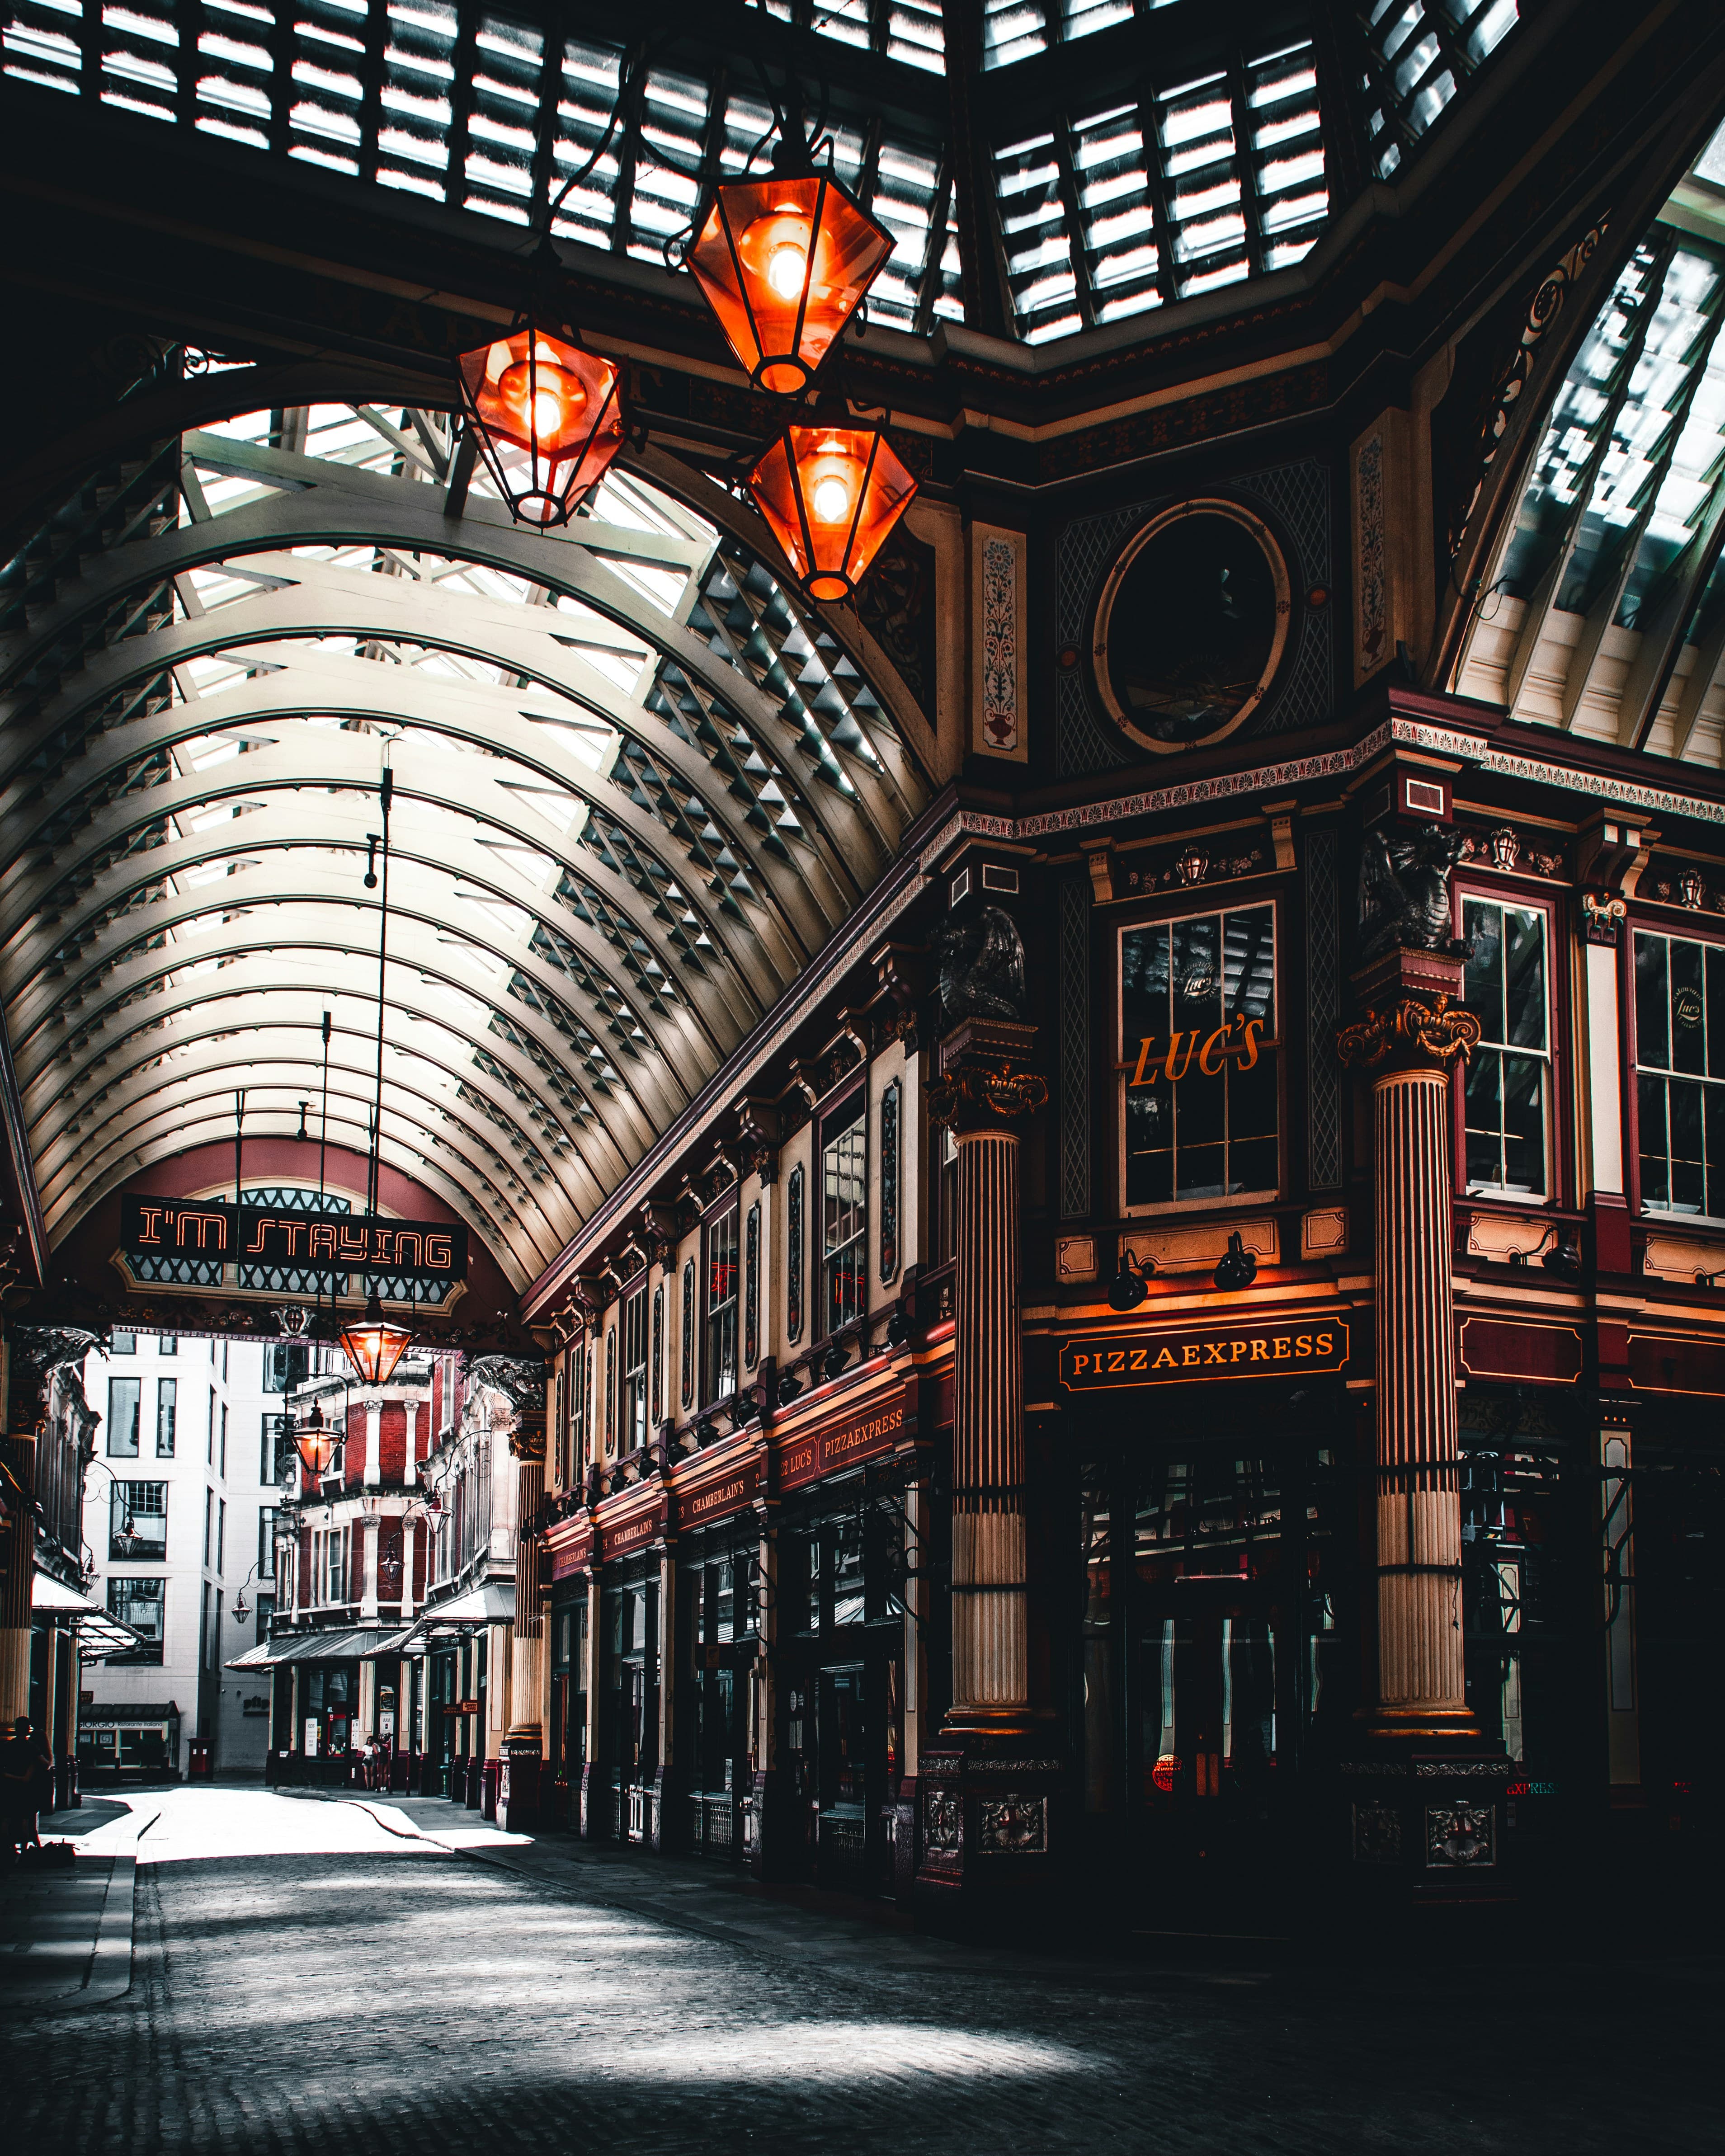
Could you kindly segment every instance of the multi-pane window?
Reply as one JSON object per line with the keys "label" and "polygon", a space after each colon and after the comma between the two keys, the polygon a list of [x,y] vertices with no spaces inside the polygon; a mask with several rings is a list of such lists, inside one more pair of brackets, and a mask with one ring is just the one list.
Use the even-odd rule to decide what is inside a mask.
{"label": "multi-pane window", "polygon": [[1481,1021],[1481,1040],[1467,1065],[1465,1083],[1466,1175],[1469,1193],[1543,1197],[1548,1194],[1548,1122],[1551,1095],[1547,918],[1543,910],[1469,896],[1463,901],[1463,935],[1472,944],[1465,973],[1464,1003]]}
{"label": "multi-pane window", "polygon": [[1274,907],[1266,904],[1214,911],[1124,931],[1120,937],[1124,1205],[1127,1211],[1251,1194],[1273,1195],[1279,1185],[1279,1106]]}
{"label": "multi-pane window", "polygon": [[177,1408],[177,1380],[171,1378],[158,1379],[156,1452],[159,1458],[172,1458],[175,1454]]}
{"label": "multi-pane window", "polygon": [[569,1365],[568,1423],[568,1456],[572,1477],[578,1477],[587,1467],[586,1418],[590,1349],[583,1340],[571,1353]]}
{"label": "multi-pane window", "polygon": [[136,1577],[110,1575],[107,1582],[109,1613],[141,1635],[142,1644],[139,1650],[124,1659],[160,1664],[163,1654],[166,1581],[162,1577]]}
{"label": "multi-pane window", "polygon": [[257,1568],[260,1577],[273,1577],[275,1567],[275,1541],[280,1508],[263,1507],[258,1514],[258,1541]]}
{"label": "multi-pane window", "polygon": [[116,1356],[130,1356],[136,1353],[136,1335],[131,1332],[125,1332],[116,1330],[111,1335],[110,1353]]}
{"label": "multi-pane window", "polygon": [[218,1574],[225,1571],[225,1526],[227,1507],[225,1498],[218,1502],[215,1568]]}
{"label": "multi-pane window", "polygon": [[164,1357],[177,1357],[177,1336],[164,1335],[158,1336],[158,1353]]}
{"label": "multi-pane window", "polygon": [[1635,937],[1637,1099],[1641,1204],[1645,1209],[1725,1219],[1725,945],[1639,932]]}
{"label": "multi-pane window", "polygon": [[167,1484],[158,1481],[116,1481],[110,1486],[110,1558],[121,1562],[162,1562],[166,1560]]}
{"label": "multi-pane window", "polygon": [[110,1379],[107,1447],[109,1455],[114,1457],[137,1457],[140,1445],[141,1380],[136,1378],[121,1378]]}
{"label": "multi-pane window", "polygon": [[624,1341],[623,1450],[626,1452],[639,1451],[648,1440],[648,1297],[644,1286],[627,1296],[624,1305]]}
{"label": "multi-pane window", "polygon": [[866,1307],[866,1228],[867,1147],[865,1096],[859,1091],[850,1102],[825,1119],[822,1129],[823,1302],[825,1332],[831,1333],[862,1316]]}
{"label": "multi-pane window", "polygon": [[292,1436],[292,1418],[287,1414],[267,1414],[261,1418],[259,1465],[259,1482],[266,1486],[280,1483],[285,1463],[282,1457],[282,1447]]}
{"label": "multi-pane window", "polygon": [[351,1528],[341,1527],[313,1532],[312,1538],[311,1586],[314,1604],[326,1606],[347,1601]]}
{"label": "multi-pane window", "polygon": [[707,1234],[706,1399],[721,1400],[737,1391],[737,1378],[739,1264],[739,1227],[737,1209],[734,1205],[711,1224]]}

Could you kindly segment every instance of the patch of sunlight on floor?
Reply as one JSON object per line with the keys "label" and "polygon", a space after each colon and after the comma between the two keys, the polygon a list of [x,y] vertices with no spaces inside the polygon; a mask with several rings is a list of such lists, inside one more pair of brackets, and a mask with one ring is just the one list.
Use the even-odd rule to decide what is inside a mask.
{"label": "patch of sunlight on floor", "polygon": [[392,1832],[360,1805],[292,1799],[261,1789],[217,1789],[176,1788],[128,1797],[129,1814],[77,1839],[80,1851],[94,1855],[133,1855],[144,1865],[248,1857],[331,1855],[445,1855],[445,1845],[418,1834]]}

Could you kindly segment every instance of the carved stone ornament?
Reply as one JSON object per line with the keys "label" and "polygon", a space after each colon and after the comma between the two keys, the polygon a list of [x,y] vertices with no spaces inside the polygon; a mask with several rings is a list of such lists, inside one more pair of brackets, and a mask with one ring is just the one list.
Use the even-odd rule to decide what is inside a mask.
{"label": "carved stone ornament", "polygon": [[1010,916],[999,907],[990,905],[965,921],[948,924],[935,937],[943,1026],[948,1028],[968,1016],[1021,1020],[1024,1005],[1024,953],[1019,932]]}
{"label": "carved stone ornament", "polygon": [[1627,916],[1627,902],[1621,897],[1589,891],[1581,895],[1584,933],[1586,942],[1615,948],[1621,927]]}
{"label": "carved stone ornament", "polygon": [[1394,949],[1432,951],[1466,957],[1470,947],[1451,934],[1450,872],[1463,850],[1466,834],[1434,823],[1392,837],[1380,829],[1368,833],[1362,850],[1359,887],[1359,922],[1363,959]]}
{"label": "carved stone ornament", "polygon": [[1369,1803],[1353,1806],[1353,1853],[1355,1862],[1368,1864],[1399,1864],[1402,1856],[1401,1819],[1399,1811],[1389,1805]]}
{"label": "carved stone ornament", "polygon": [[1426,1808],[1426,1861],[1429,1866],[1445,1868],[1470,1868],[1495,1865],[1494,1809],[1491,1804],[1458,1804]]}
{"label": "carved stone ornament", "polygon": [[1006,1795],[998,1799],[985,1799],[978,1804],[978,1837],[981,1851],[991,1854],[1045,1854],[1047,1851],[1047,1799],[1042,1795]]}
{"label": "carved stone ornament", "polygon": [[542,1412],[548,1369],[542,1359],[497,1354],[476,1357],[468,1365],[467,1381],[469,1390],[483,1388],[501,1394],[517,1412],[535,1405]]}
{"label": "carved stone ornament", "polygon": [[1039,1111],[1047,1104],[1050,1089],[1039,1075],[1008,1067],[1000,1070],[974,1068],[958,1070],[930,1081],[925,1091],[930,1119],[937,1127],[955,1127],[963,1122],[1007,1122]]}
{"label": "carved stone ornament", "polygon": [[1373,1068],[1395,1056],[1447,1067],[1458,1055],[1466,1060],[1481,1038],[1481,1023],[1476,1014],[1453,1004],[1450,998],[1440,994],[1431,1004],[1409,995],[1382,1010],[1369,1009],[1363,1019],[1338,1030],[1337,1055],[1345,1068],[1359,1065]]}
{"label": "carved stone ornament", "polygon": [[923,1845],[926,1852],[941,1855],[957,1855],[960,1851],[962,1840],[962,1806],[957,1792],[932,1789],[925,1790],[923,1812]]}

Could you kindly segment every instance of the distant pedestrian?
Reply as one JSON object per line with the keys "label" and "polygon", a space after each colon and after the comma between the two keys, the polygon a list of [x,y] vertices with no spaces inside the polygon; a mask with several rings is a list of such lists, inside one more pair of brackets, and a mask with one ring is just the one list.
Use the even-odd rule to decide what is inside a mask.
{"label": "distant pedestrian", "polygon": [[0,1841],[4,1844],[8,1861],[17,1862],[25,1847],[39,1847],[37,1819],[44,1775],[52,1782],[53,1758],[34,1732],[28,1716],[18,1716],[13,1723],[13,1734],[0,1748]]}

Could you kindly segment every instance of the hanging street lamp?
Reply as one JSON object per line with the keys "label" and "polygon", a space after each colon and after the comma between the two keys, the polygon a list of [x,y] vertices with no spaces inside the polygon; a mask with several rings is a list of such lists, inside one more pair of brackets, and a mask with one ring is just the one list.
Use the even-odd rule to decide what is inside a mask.
{"label": "hanging street lamp", "polygon": [[624,429],[620,371],[616,366],[544,326],[542,308],[531,306],[507,336],[461,356],[457,363],[463,408],[490,474],[516,521],[545,529],[567,525],[585,493],[602,478],[623,444]]}
{"label": "hanging street lamp", "polygon": [[794,111],[775,153],[771,177],[719,185],[685,260],[737,358],[756,386],[775,394],[794,395],[804,389],[893,251],[891,234],[866,213],[830,172],[816,169],[798,113]]}
{"label": "hanging street lamp", "polygon": [[916,483],[879,428],[853,421],[846,413],[823,422],[817,414],[791,423],[761,457],[747,482],[752,496],[809,596],[830,603],[850,598],[887,536],[916,492]]}
{"label": "hanging street lamp", "polygon": [[295,1432],[295,1443],[307,1476],[313,1482],[320,1480],[328,1471],[340,1440],[338,1435],[326,1425],[320,1402],[314,1400],[307,1421]]}
{"label": "hanging street lamp", "polygon": [[368,1297],[363,1316],[344,1325],[339,1336],[340,1345],[362,1383],[376,1386],[387,1383],[411,1342],[410,1329],[386,1317],[375,1286]]}

